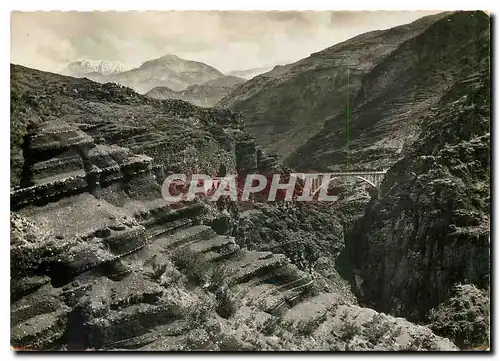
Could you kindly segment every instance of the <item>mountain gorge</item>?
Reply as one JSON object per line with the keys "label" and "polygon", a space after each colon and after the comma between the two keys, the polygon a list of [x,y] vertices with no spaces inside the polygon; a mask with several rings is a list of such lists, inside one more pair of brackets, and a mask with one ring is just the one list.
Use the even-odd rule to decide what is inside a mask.
{"label": "mountain gorge", "polygon": [[[337,209],[344,227],[345,249],[337,259],[337,270],[350,280],[360,301],[375,309],[418,322],[440,320],[435,327],[464,347],[471,340],[482,345],[489,343],[489,301],[486,297],[489,291],[490,245],[490,20],[484,12],[455,12],[426,17],[408,25],[361,35],[290,65],[279,67],[244,84],[219,103],[243,113],[246,128],[267,151],[277,152],[288,166],[301,171],[316,170],[328,171],[389,169],[376,197],[357,187],[350,190]],[[450,305],[451,300],[462,309],[456,316],[445,315],[443,310]],[[473,297],[459,290],[459,296],[452,296],[457,289],[475,290]],[[339,75],[342,67],[344,79],[338,83],[331,74]]]}
{"label": "mountain gorge", "polygon": [[[448,299],[457,284],[471,284],[487,293],[489,289],[490,255],[490,81],[488,57],[483,57],[476,71],[450,89],[433,112],[423,119],[422,133],[402,159],[390,169],[382,186],[380,197],[369,204],[363,217],[348,236],[346,245],[361,281],[360,291],[365,301],[380,310],[419,321],[425,320],[431,310]],[[478,338],[484,343],[488,343],[487,313],[474,314],[475,300],[462,307],[470,310],[469,319],[481,325],[481,331],[463,329],[459,341]],[[487,310],[489,305],[486,299],[482,307]]]}
{"label": "mountain gorge", "polygon": [[[11,64],[11,189],[10,240],[11,270],[10,288],[11,342],[14,348],[36,350],[279,351],[451,351],[490,346],[490,131],[491,125],[490,18],[482,12],[449,12],[422,18],[407,25],[366,33],[318,52],[293,64],[277,66],[252,78],[247,74],[225,75],[208,65],[167,55],[125,72],[107,63],[77,62],[66,69],[74,77],[50,73]],[[164,179],[172,173],[216,175],[223,169],[228,174],[289,174],[294,171],[363,170],[388,169],[380,186],[358,179],[335,183],[337,202],[233,201],[227,196],[214,203],[199,195],[189,202],[169,203],[161,196]]]}
{"label": "mountain gorge", "polygon": [[[264,155],[242,128],[242,118],[228,110],[200,108],[182,101],[152,99],[115,84],[101,84],[13,65],[11,69],[11,135],[12,185],[11,198],[11,341],[14,347],[41,350],[427,350],[457,350],[450,341],[435,335],[430,329],[359,306],[348,289],[341,288],[319,273],[312,274],[301,269],[302,251],[290,251],[300,257],[292,262],[285,254],[245,247],[249,238],[242,223],[245,216],[234,203],[212,205],[199,200],[173,206],[161,198],[161,185],[168,172],[194,172],[214,174],[223,164],[229,172],[267,171],[280,166]],[[334,217],[307,206],[279,227],[293,229],[298,240],[306,229],[313,244],[315,240],[314,224],[321,225],[318,231],[327,233],[336,228]],[[289,211],[286,205],[271,205],[269,219]],[[290,233],[276,230],[275,234],[283,243]]]}

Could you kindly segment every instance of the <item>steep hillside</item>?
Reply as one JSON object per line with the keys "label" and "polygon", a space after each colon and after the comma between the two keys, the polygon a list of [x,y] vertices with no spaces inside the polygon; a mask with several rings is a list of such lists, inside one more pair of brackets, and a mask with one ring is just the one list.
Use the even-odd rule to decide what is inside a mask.
{"label": "steep hillside", "polygon": [[272,70],[273,67],[260,67],[262,68],[258,68],[239,70],[232,71],[226,74],[229,76],[234,76],[243,78],[248,80],[253,78],[257,76],[258,75],[265,73],[271,70]]}
{"label": "steep hillside", "polygon": [[164,86],[176,91],[184,90],[188,87],[195,84],[201,84],[206,82],[223,76],[223,74],[216,69],[204,63],[182,59],[174,55],[167,55],[160,58],[148,61],[144,63],[138,68],[123,72],[93,79],[100,82],[114,82],[131,88],[140,93],[145,93],[156,87]]}
{"label": "steep hillside", "polygon": [[[241,119],[229,111],[200,108],[179,100],[154,100],[113,84],[101,84],[11,65],[11,155],[13,163],[11,201],[11,344],[17,348],[41,350],[249,350],[457,350],[449,340],[436,336],[430,329],[359,306],[345,295],[322,285],[309,273],[298,268],[283,254],[245,249],[237,245],[243,241],[222,233],[216,221],[232,210],[223,204],[207,204],[200,199],[178,204],[168,204],[161,196],[160,188],[166,171],[215,174],[223,164],[229,173],[260,171],[275,164],[273,157],[264,157],[251,138],[241,130]],[[325,221],[328,217],[307,218],[327,231],[332,229]],[[294,226],[300,229],[302,214],[294,214]]]}
{"label": "steep hillside", "polygon": [[189,86],[187,89],[177,92],[167,87],[156,87],[147,92],[145,95],[152,98],[159,99],[178,99],[187,101],[199,106],[208,107],[212,107],[225,96],[231,92],[236,87],[245,82],[244,79],[233,76],[224,76],[208,81],[202,84],[197,84]]}
{"label": "steep hillside", "polygon": [[[477,290],[478,298],[454,286],[470,283],[488,293],[490,265],[490,126],[490,59],[485,55],[474,71],[465,79],[451,88],[432,112],[422,120],[422,134],[408,150],[407,154],[390,169],[382,186],[380,199],[372,201],[362,218],[347,239],[347,249],[357,272],[359,291],[364,301],[382,311],[411,318],[418,321],[425,321],[431,309],[438,308],[431,315],[433,326],[462,345],[476,346],[488,343],[488,299]],[[451,315],[443,311],[454,307],[457,311]],[[474,286],[464,288],[474,290]],[[453,295],[453,300],[447,301]]]}
{"label": "steep hillside", "polygon": [[358,92],[353,92],[349,102],[349,108],[344,108],[337,116],[327,118],[323,129],[287,159],[288,163],[300,168],[306,167],[312,162],[317,168],[334,167],[341,168],[350,167],[374,169],[386,168],[401,158],[404,148],[413,141],[420,131],[418,119],[426,115],[449,90],[477,69],[480,62],[489,57],[489,17],[482,12],[458,12],[445,17],[435,22],[425,31],[402,44],[388,57],[379,62],[375,68],[362,79],[361,87]]}
{"label": "steep hillside", "polygon": [[266,150],[275,151],[292,167],[305,170],[332,167],[344,169],[349,166],[372,168],[383,168],[389,166],[400,157],[404,145],[412,141],[417,134],[416,122],[419,116],[425,115],[448,89],[477,66],[478,52],[475,45],[480,37],[488,36],[489,17],[481,12],[460,12],[452,14],[444,13],[420,19],[410,24],[386,30],[366,33],[326,49],[296,63],[276,68],[249,81],[219,102],[219,106],[228,106],[244,114],[246,128]]}

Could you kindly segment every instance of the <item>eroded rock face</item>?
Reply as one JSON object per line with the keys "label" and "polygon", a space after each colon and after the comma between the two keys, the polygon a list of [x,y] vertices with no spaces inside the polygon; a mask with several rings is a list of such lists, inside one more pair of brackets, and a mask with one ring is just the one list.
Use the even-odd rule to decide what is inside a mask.
{"label": "eroded rock face", "polygon": [[364,300],[380,310],[406,316],[413,320],[424,320],[429,310],[449,298],[453,286],[457,283],[471,283],[484,290],[489,285],[490,255],[490,91],[488,58],[483,60],[476,72],[450,90],[433,113],[422,122],[423,133],[406,156],[389,170],[382,186],[380,198],[370,204],[364,216],[356,225],[347,242],[351,258],[363,282],[360,288]]}
{"label": "eroded rock face", "polygon": [[[287,202],[279,203],[272,202],[268,204],[262,203],[255,203],[251,209],[241,211],[234,219],[235,225],[233,232],[240,246],[253,250],[259,250],[283,253],[298,267],[303,270],[311,273],[317,269],[335,274],[334,262],[343,248],[343,231],[340,221],[339,213],[334,205],[327,204],[291,203]],[[331,267],[327,267],[324,263],[329,261]]]}

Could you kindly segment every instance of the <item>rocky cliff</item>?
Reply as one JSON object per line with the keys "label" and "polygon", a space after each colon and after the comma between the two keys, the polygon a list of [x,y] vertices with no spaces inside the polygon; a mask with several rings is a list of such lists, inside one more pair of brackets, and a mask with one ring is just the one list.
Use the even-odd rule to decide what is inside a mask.
{"label": "rocky cliff", "polygon": [[[201,171],[215,175],[221,163],[226,163],[228,171],[235,169],[234,160],[227,155],[233,145],[232,134],[243,134],[238,126],[242,119],[230,111],[199,108],[186,102],[171,100],[160,101],[142,96],[127,88],[114,84],[98,84],[89,80],[71,78],[13,65],[11,69],[11,125],[11,165],[12,169],[11,186],[16,187],[31,176],[30,165],[25,162],[23,152],[27,151],[31,140],[30,129],[39,125],[54,121],[63,123],[62,127],[73,126],[75,130],[65,130],[61,136],[84,137],[88,143],[88,136],[93,137],[98,144],[114,144],[128,148],[132,151],[154,157],[160,173],[168,171]],[[37,161],[37,152],[33,149],[33,154],[27,155],[28,162]],[[56,131],[53,141],[58,140]],[[236,126],[227,128],[231,124]]]}
{"label": "rocky cliff", "polygon": [[12,175],[11,209],[11,344],[18,348],[44,350],[447,350],[458,349],[448,340],[434,335],[430,329],[356,305],[352,300],[316,282],[314,274],[298,269],[284,254],[240,248],[241,240],[229,235],[216,233],[218,217],[228,211],[198,200],[178,205],[167,204],[161,197],[160,186],[167,171],[216,173],[222,163],[231,172],[244,172],[277,166],[274,159],[261,152],[250,137],[242,131],[240,118],[229,111],[199,108],[178,100],[162,101],[144,97],[127,88],[56,75],[11,65],[11,140]]}
{"label": "rocky cliff", "polygon": [[[490,253],[490,73],[488,42],[477,43],[477,55],[482,59],[469,76],[456,84],[448,91],[432,112],[421,121],[422,133],[402,159],[389,170],[381,188],[380,198],[372,200],[361,220],[357,223],[347,239],[347,247],[359,278],[359,291],[364,301],[382,311],[405,316],[413,320],[425,321],[431,309],[443,304],[440,309],[451,306],[445,301],[450,297],[461,298],[452,292],[457,284],[472,284],[487,293],[489,287]],[[487,327],[488,317],[483,311],[478,315],[473,309],[478,302],[490,302],[482,295],[472,302],[464,301],[462,312],[466,313],[470,310],[469,324],[460,331],[451,331],[451,325],[436,327],[462,344],[470,342],[468,346],[488,343]],[[466,318],[458,315],[456,327]],[[439,318],[434,312],[432,318],[435,322]],[[488,309],[488,304],[482,304],[482,310]],[[476,321],[480,324],[479,328],[471,324]],[[477,331],[466,331],[467,327]]]}

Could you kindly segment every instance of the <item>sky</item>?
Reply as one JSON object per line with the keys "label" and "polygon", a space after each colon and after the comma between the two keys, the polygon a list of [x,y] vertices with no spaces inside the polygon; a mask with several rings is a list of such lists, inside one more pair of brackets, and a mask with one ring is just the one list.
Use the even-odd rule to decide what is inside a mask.
{"label": "sky", "polygon": [[287,12],[283,11],[194,11],[74,12],[11,12],[11,62],[42,70],[59,72],[70,62],[83,59],[119,61],[129,68],[137,67],[143,62],[169,54],[174,54],[182,58],[204,62],[224,72],[290,63],[306,57],[313,53],[368,31],[384,29],[411,22],[423,16],[434,14],[439,11],[366,11],[362,12],[326,11]]}

